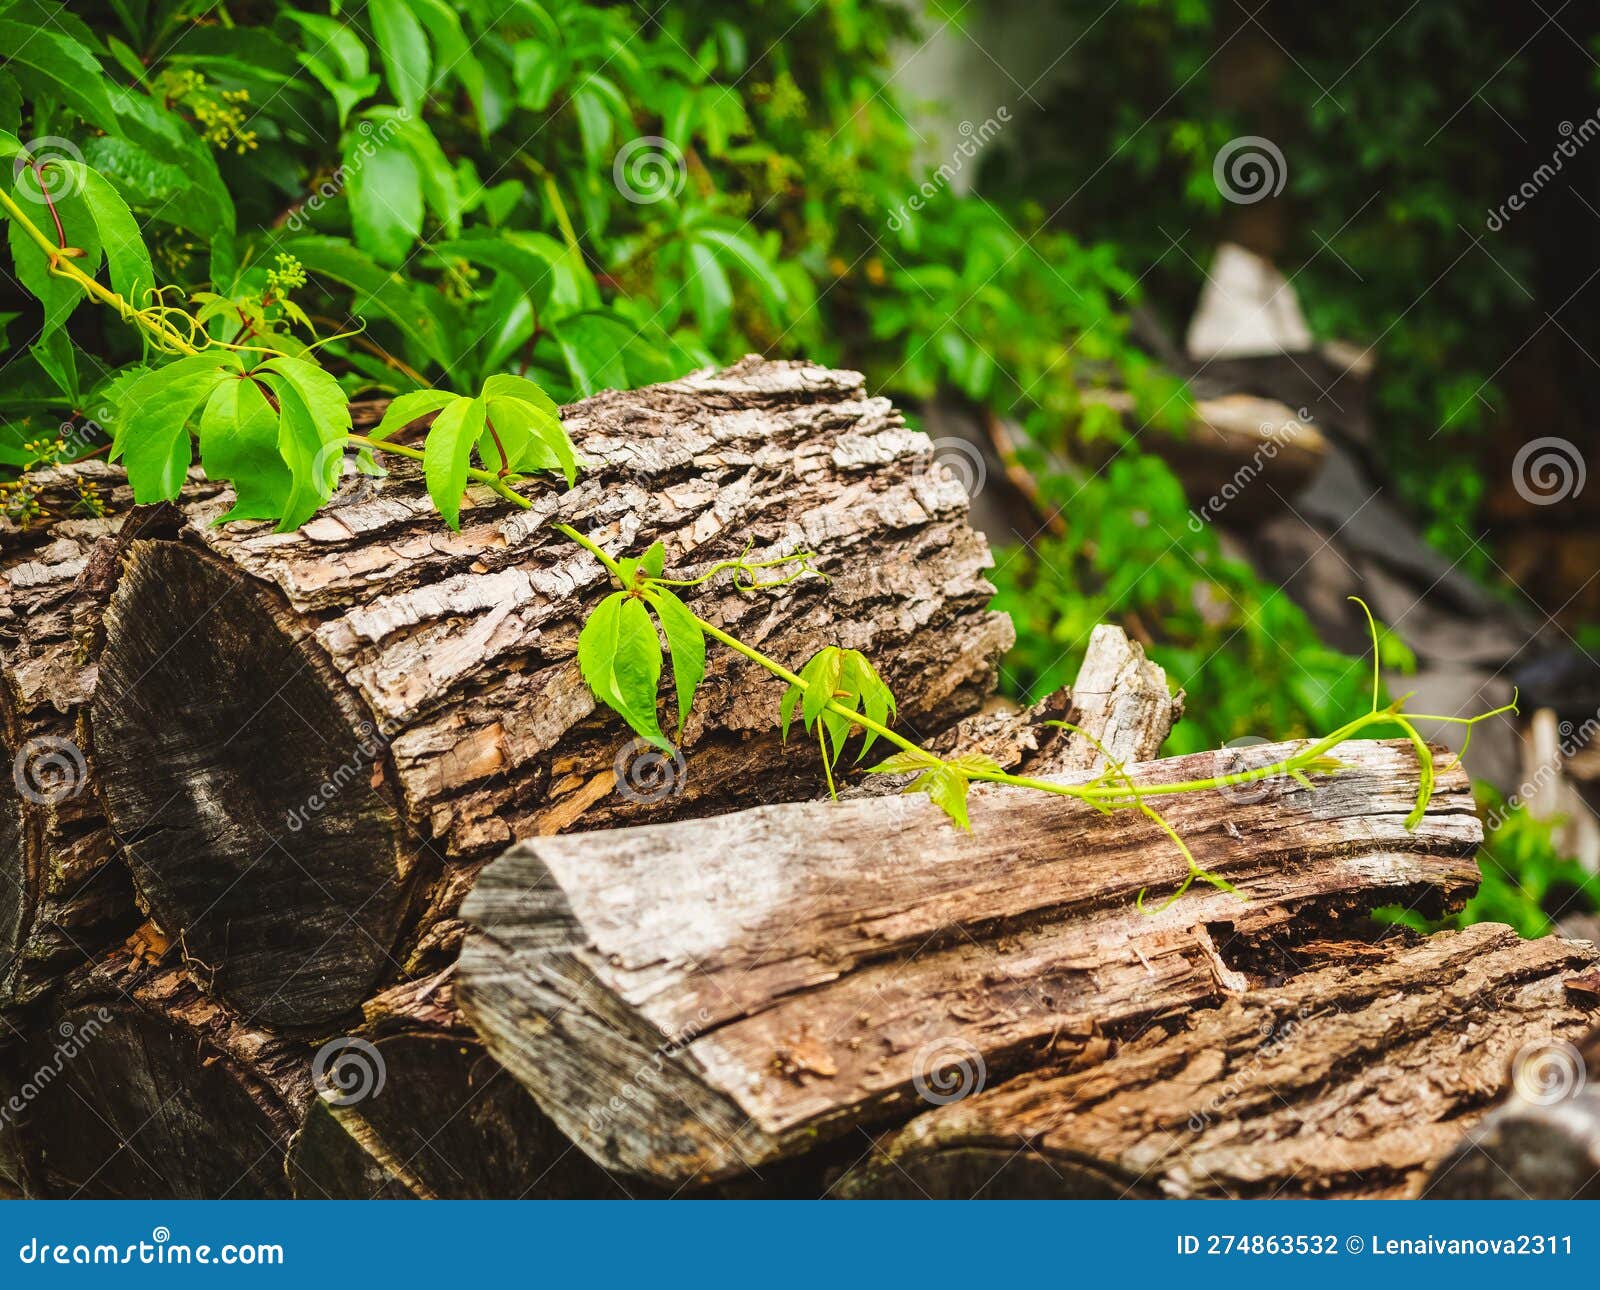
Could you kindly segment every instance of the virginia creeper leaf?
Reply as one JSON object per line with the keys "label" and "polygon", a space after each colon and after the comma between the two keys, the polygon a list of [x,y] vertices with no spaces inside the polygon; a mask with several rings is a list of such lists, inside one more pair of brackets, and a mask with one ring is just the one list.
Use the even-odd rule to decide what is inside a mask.
{"label": "virginia creeper leaf", "polygon": [[625,592],[616,592],[602,601],[581,630],[577,650],[581,674],[596,697],[618,713],[638,735],[664,751],[672,752],[671,744],[662,736],[655,707],[662,663],[659,639],[643,602]]}
{"label": "virginia creeper leaf", "polygon": [[460,529],[459,512],[468,474],[472,449],[484,431],[485,406],[481,399],[458,399],[439,411],[429,430],[424,449],[424,474],[429,493],[450,529]]}
{"label": "virginia creeper leaf", "polygon": [[[652,593],[652,602],[666,637],[671,658],[674,684],[678,701],[678,731],[680,740],[698,686],[704,676],[706,664],[706,648],[704,632],[694,615],[675,594],[658,586]],[[649,576],[659,576],[661,571],[661,544],[657,541],[645,555],[642,566]],[[653,573],[650,566],[653,553],[657,553]]]}

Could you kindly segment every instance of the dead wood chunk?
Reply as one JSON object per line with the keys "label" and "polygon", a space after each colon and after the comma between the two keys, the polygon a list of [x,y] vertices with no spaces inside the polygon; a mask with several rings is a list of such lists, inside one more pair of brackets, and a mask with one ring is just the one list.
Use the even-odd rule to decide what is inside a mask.
{"label": "dead wood chunk", "polygon": [[[38,999],[74,966],[88,961],[126,934],[137,920],[131,885],[95,792],[93,751],[83,717],[97,680],[96,657],[101,613],[114,580],[119,546],[134,534],[163,532],[161,517],[149,510],[129,511],[131,499],[118,471],[93,460],[38,473],[47,514],[26,529],[0,522],[0,752],[10,781],[0,803],[0,1009],[12,1009]],[[98,517],[73,510],[79,485],[95,485],[107,513]],[[196,485],[189,490],[197,501],[209,490]]]}
{"label": "dead wood chunk", "polygon": [[[1138,913],[1134,899],[1144,888],[1163,896],[1184,878],[1185,862],[1152,822],[1131,809],[1101,814],[1084,804],[1038,791],[974,787],[971,834],[958,831],[923,797],[773,806],[704,820],[524,842],[487,868],[462,909],[471,926],[459,968],[458,1001],[490,1052],[523,1082],[560,1127],[606,1167],[673,1182],[730,1175],[863,1125],[913,1114],[923,1091],[968,1070],[1000,1074],[1099,1044],[1103,1033],[1170,1010],[1218,1000],[1279,969],[1298,943],[1337,937],[1344,922],[1388,901],[1458,905],[1476,885],[1480,828],[1463,771],[1446,771],[1417,830],[1405,828],[1420,774],[1414,750],[1399,743],[1348,743],[1339,752],[1348,767],[1304,789],[1291,780],[1154,798],[1202,863],[1238,886],[1247,900],[1202,884],[1159,913]],[[1142,785],[1205,778],[1241,769],[1235,749],[1131,767]],[[643,1068],[659,1071],[603,1132],[586,1112]],[[1297,746],[1271,744],[1249,752],[1265,766]]]}
{"label": "dead wood chunk", "polygon": [[1557,940],[1523,941],[1502,925],[1482,924],[1404,946],[1397,940],[1269,989],[1252,989],[1210,1011],[1197,1011],[1171,1036],[1152,1034],[1090,1070],[1030,1073],[928,1111],[885,1139],[838,1183],[834,1195],[944,1198],[1382,1196],[1404,1194],[1414,1173],[1439,1161],[1494,1100],[1513,1054],[1531,1043],[1547,1044],[1584,1033],[1595,1013],[1562,991],[1563,978],[1598,961],[1593,945]]}
{"label": "dead wood chunk", "polygon": [[182,541],[138,546],[111,605],[94,720],[107,808],[153,916],[205,965],[219,994],[270,1025],[315,1025],[354,1009],[469,883],[458,874],[521,836],[624,821],[699,814],[821,792],[820,761],[781,744],[776,721],[783,685],[733,653],[715,649],[677,767],[653,768],[620,721],[597,710],[574,659],[581,620],[610,589],[601,564],[551,527],[564,520],[620,555],[663,540],[671,570],[692,575],[753,546],[752,559],[812,549],[832,582],[800,582],[775,593],[739,593],[723,578],[686,594],[695,610],[796,667],[830,642],[866,651],[899,695],[902,716],[921,730],[939,730],[976,708],[993,686],[997,659],[1012,639],[1009,620],[988,611],[987,546],[966,524],[966,493],[886,400],[869,396],[859,374],[752,360],[632,393],[604,393],[565,410],[568,426],[589,468],[572,491],[544,479],[518,485],[534,506],[519,512],[490,493],[472,493],[460,534],[444,529],[413,469],[349,490],[295,535],[257,524],[211,525],[228,499],[195,510]]}
{"label": "dead wood chunk", "polygon": [[23,1088],[22,1142],[43,1194],[58,1198],[276,1198],[290,1195],[284,1164],[291,1134],[299,1126],[312,1096],[310,1050],[257,1029],[200,994],[180,968],[139,972],[121,955],[70,980],[31,1042]]}
{"label": "dead wood chunk", "polygon": [[360,1080],[325,1079],[290,1152],[289,1171],[295,1195],[310,1199],[606,1199],[645,1196],[653,1191],[637,1181],[607,1174],[572,1144],[539,1109],[530,1094],[487,1055],[479,1038],[458,1018],[448,973],[396,987],[368,1003],[365,1023],[355,1037],[329,1041],[329,1059],[353,1041],[372,1045],[366,1054],[350,1053]]}

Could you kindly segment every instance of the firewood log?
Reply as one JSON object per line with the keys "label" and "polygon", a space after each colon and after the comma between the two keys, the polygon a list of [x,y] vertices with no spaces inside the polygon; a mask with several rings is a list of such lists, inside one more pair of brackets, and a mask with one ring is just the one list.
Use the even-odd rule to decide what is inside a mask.
{"label": "firewood log", "polygon": [[[1407,830],[1420,771],[1407,743],[1355,742],[1338,750],[1344,769],[1313,777],[1314,791],[1287,779],[1159,798],[1164,814],[1204,866],[1236,885],[1245,898],[1201,884],[1160,912],[1138,912],[1135,895],[1171,891],[1187,873],[1184,860],[1152,822],[1133,809],[1101,814],[1084,804],[1034,790],[974,786],[969,834],[957,830],[923,797],[770,806],[709,819],[522,842],[484,871],[461,913],[471,927],[459,967],[457,1001],[491,1053],[528,1087],[550,1117],[603,1166],[673,1184],[732,1175],[862,1126],[907,1116],[953,1072],[1009,1071],[1089,1050],[1163,1012],[1218,1002],[1253,981],[1298,968],[1295,946],[1335,935],[1377,905],[1395,901],[1438,909],[1460,904],[1478,881],[1473,856],[1482,834],[1464,771],[1445,769],[1419,827]],[[1129,768],[1143,785],[1236,772],[1239,754],[1225,749]],[[645,1064],[661,1073],[599,1129],[588,1112]],[[1251,749],[1265,766],[1297,744]]]}
{"label": "firewood log", "polygon": [[[1414,1173],[1437,1163],[1495,1099],[1514,1054],[1534,1044],[1561,1044],[1592,1026],[1599,1000],[1563,988],[1574,975],[1593,971],[1600,954],[1587,942],[1520,940],[1508,927],[1483,924],[1407,944],[1398,936],[1376,946],[1345,945],[1326,966],[1278,985],[1248,989],[1177,1020],[1173,1034],[1157,1025],[1089,1070],[1032,1072],[931,1109],[881,1141],[830,1193],[845,1196],[1032,1198],[1386,1196],[1407,1194]],[[1486,1158],[1457,1168],[1457,1187],[1495,1172]]]}

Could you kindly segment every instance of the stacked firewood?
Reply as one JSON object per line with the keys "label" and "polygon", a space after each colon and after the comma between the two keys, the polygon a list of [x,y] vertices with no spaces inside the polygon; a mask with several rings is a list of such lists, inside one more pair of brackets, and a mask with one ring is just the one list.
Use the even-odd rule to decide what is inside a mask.
{"label": "stacked firewood", "polygon": [[[853,374],[749,359],[730,370],[575,404],[564,415],[589,468],[570,492],[530,483],[528,512],[484,494],[449,533],[413,473],[354,479],[299,533],[216,523],[230,497],[197,479],[177,505],[134,509],[116,470],[91,461],[55,472],[42,523],[7,531],[0,566],[0,737],[14,776],[0,815],[0,1172],[18,1192],[49,1196],[545,1197],[715,1195],[1392,1195],[1414,1187],[1501,1098],[1513,1066],[1547,1072],[1591,1027],[1600,955],[1587,942],[1520,942],[1498,927],[1420,939],[1374,926],[1374,906],[1456,909],[1474,889],[1480,828],[1463,771],[1443,769],[1424,819],[1407,829],[1420,769],[1407,743],[1348,745],[1339,772],[1163,798],[1163,813],[1204,865],[1238,890],[1198,885],[1168,904],[1187,862],[1148,818],[1018,788],[975,787],[967,833],[890,777],[857,777],[831,801],[813,748],[779,737],[780,685],[736,654],[714,655],[676,760],[639,745],[587,692],[574,659],[582,617],[609,589],[603,567],[550,529],[560,519],[618,554],[663,541],[669,568],[689,578],[755,544],[753,559],[813,550],[822,578],[755,592],[716,579],[684,591],[696,612],[791,665],[828,643],[864,650],[899,697],[901,725],[937,749],[979,750],[1028,776],[1086,783],[1114,759],[1142,784],[1223,775],[1288,754],[1287,744],[1154,760],[1181,707],[1160,671],[1114,627],[1097,629],[1075,687],[1020,713],[990,702],[1011,625],[988,609],[988,546],[968,527],[966,493],[890,407]],[[106,514],[74,514],[84,479],[97,483]]]}

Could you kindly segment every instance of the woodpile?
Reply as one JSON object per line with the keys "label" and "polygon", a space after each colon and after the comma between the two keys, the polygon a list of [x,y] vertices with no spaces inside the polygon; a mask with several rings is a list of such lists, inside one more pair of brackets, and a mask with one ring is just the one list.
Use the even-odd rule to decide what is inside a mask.
{"label": "woodpile", "polygon": [[[893,777],[849,777],[833,802],[811,747],[778,738],[779,684],[732,653],[715,654],[677,761],[649,757],[584,688],[573,656],[582,616],[609,588],[600,564],[550,530],[561,520],[618,554],[663,541],[669,568],[689,578],[721,560],[814,551],[821,580],[753,594],[718,581],[685,592],[697,612],[793,666],[827,643],[863,650],[899,696],[901,725],[938,750],[982,751],[1010,770],[1066,784],[1088,783],[1114,758],[1142,786],[1242,770],[1240,749],[1158,759],[1182,698],[1120,630],[1097,628],[1075,686],[1020,713],[989,701],[1011,627],[986,608],[988,547],[966,524],[966,494],[890,407],[852,374],[749,359],[730,370],[577,403],[564,414],[589,470],[571,492],[528,483],[529,512],[477,497],[458,534],[441,528],[414,472],[353,481],[300,533],[212,523],[230,500],[198,479],[177,505],[133,511],[115,471],[93,462],[59,470],[61,507],[0,549],[0,730],[17,789],[0,812],[0,1176],[14,1191],[51,1196],[529,1197],[1398,1194],[1441,1165],[1494,1105],[1528,1044],[1580,1043],[1597,1008],[1592,946],[1483,928],[1421,940],[1376,927],[1376,905],[1455,910],[1474,890],[1480,827],[1463,770],[1443,763],[1427,813],[1407,829],[1421,771],[1409,743],[1347,744],[1338,771],[1163,798],[1164,816],[1231,892],[1200,883],[1169,904],[1187,864],[1149,818],[1038,792],[976,785],[968,834]],[[69,513],[84,479],[101,484],[106,515]],[[1286,745],[1247,750],[1253,765],[1294,751]]]}

